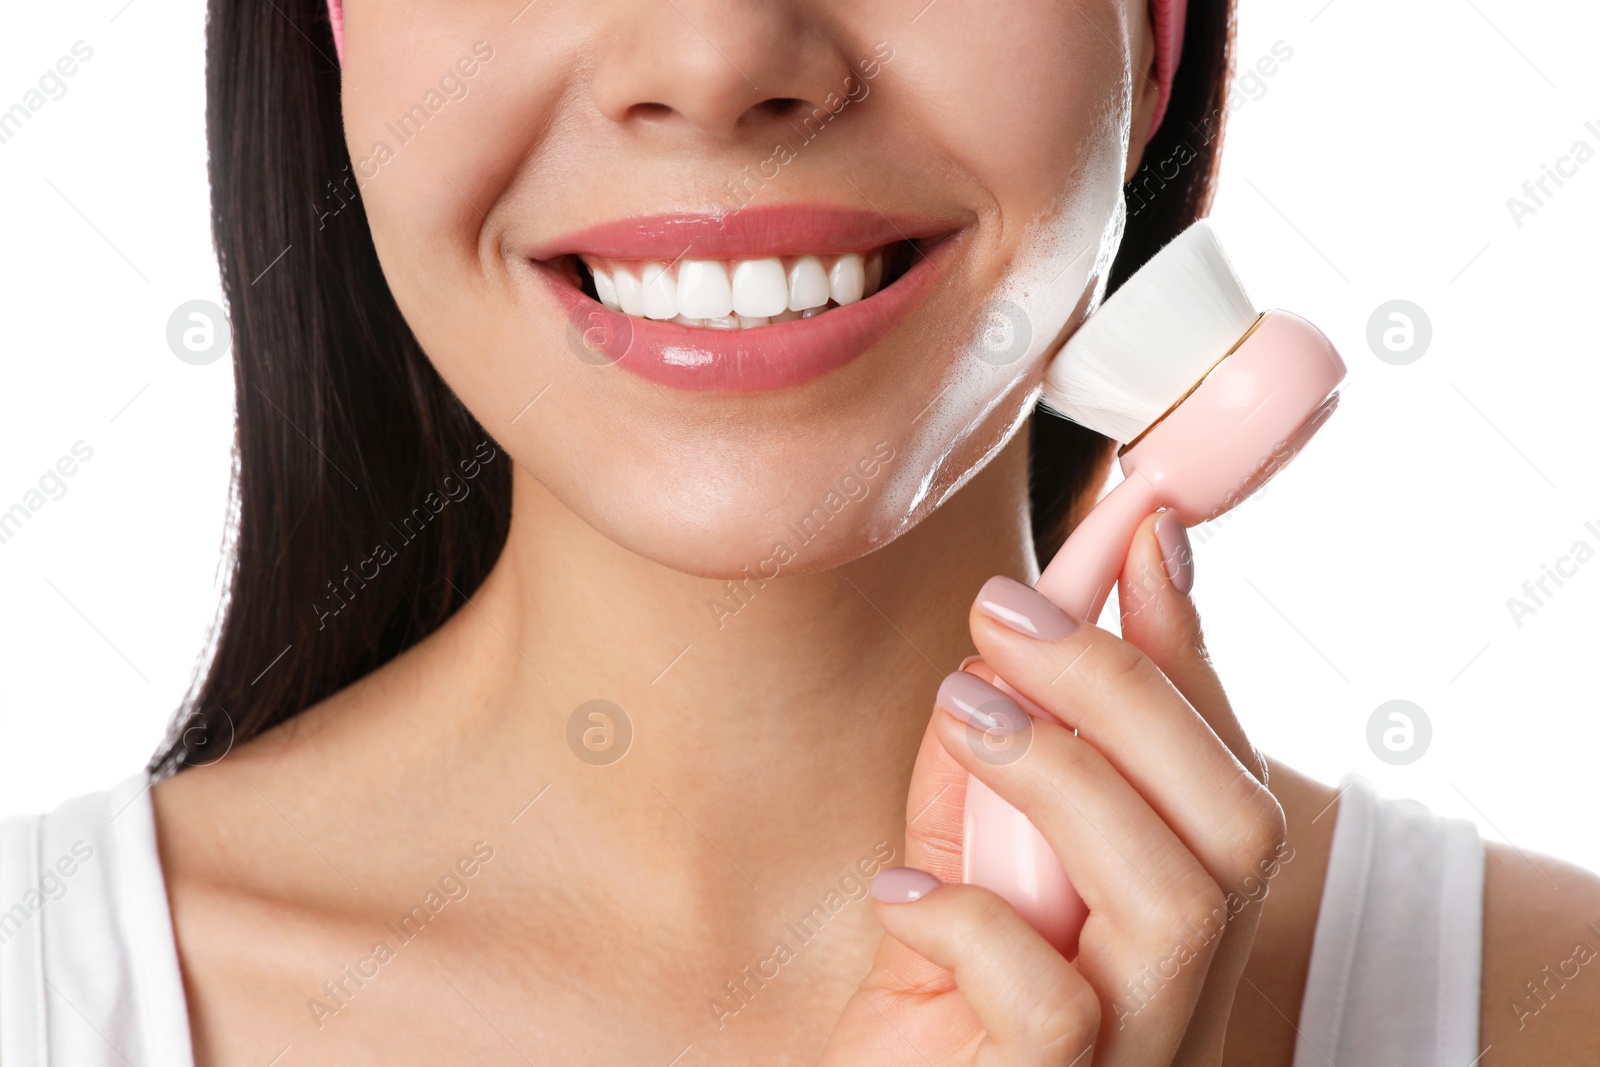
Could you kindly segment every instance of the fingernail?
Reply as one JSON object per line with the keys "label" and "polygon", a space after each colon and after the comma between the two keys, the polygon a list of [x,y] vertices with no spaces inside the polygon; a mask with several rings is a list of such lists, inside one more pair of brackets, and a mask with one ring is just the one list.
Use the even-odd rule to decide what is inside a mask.
{"label": "fingernail", "polygon": [[1155,531],[1162,554],[1165,568],[1173,587],[1181,594],[1188,594],[1193,585],[1193,554],[1185,526],[1176,511],[1169,508],[1160,512],[1155,523]]}
{"label": "fingernail", "polygon": [[929,872],[909,867],[892,867],[879,872],[871,882],[870,892],[877,901],[892,904],[904,904],[918,900],[943,884],[941,880]]}
{"label": "fingernail", "polygon": [[1028,721],[1028,716],[1018,703],[1000,689],[976,676],[962,671],[956,671],[946,676],[940,686],[936,696],[936,705],[959,720],[983,732],[1009,735],[1018,732]]}
{"label": "fingernail", "polygon": [[1024,635],[1043,640],[1055,640],[1073,633],[1078,627],[1077,622],[1034,589],[1005,576],[995,576],[988,580],[981,589],[976,599],[979,610],[996,621]]}
{"label": "fingernail", "polygon": [[981,657],[975,654],[966,657],[961,661],[957,668],[958,671],[964,671],[970,665],[975,662],[979,661]]}

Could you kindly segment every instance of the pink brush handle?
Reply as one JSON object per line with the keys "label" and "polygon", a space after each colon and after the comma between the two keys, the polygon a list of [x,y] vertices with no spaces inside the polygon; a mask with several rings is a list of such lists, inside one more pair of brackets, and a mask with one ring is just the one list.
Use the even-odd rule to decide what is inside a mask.
{"label": "pink brush handle", "polygon": [[[1026,817],[973,776],[969,777],[964,816],[963,881],[992,889],[1015,906],[1021,915],[1067,958],[1076,958],[1079,933],[1088,912],[1049,844]],[[1154,486],[1136,471],[1109,493],[1076,528],[1042,574],[1035,588],[1074,618],[1087,623],[1096,622],[1119,575],[1138,524],[1163,505]],[[994,684],[1014,696],[1017,692],[998,677]]]}

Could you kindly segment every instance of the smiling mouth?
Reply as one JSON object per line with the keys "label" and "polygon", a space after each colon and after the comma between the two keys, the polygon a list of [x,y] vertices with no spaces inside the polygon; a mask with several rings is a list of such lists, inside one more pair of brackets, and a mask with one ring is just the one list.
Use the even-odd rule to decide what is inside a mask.
{"label": "smiling mouth", "polygon": [[862,252],[788,255],[732,259],[629,260],[578,254],[563,256],[556,269],[589,298],[623,315],[698,329],[731,331],[756,329],[798,320],[809,320],[872,297],[901,279],[924,252],[920,246],[934,242],[903,240]]}
{"label": "smiling mouth", "polygon": [[843,208],[825,204],[787,203],[746,207],[733,213],[673,213],[625,217],[564,234],[508,244],[507,251],[525,267],[512,276],[533,283],[524,292],[528,314],[542,317],[544,300],[553,297],[567,319],[567,348],[585,365],[619,369],[658,385],[704,393],[751,393],[797,386],[844,367],[885,341],[928,301],[974,220]]}

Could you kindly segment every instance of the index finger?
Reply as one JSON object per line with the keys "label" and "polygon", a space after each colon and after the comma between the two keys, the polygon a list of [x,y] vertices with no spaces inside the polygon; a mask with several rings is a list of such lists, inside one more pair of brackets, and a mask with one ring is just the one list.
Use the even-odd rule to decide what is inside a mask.
{"label": "index finger", "polygon": [[1080,732],[1132,784],[1220,884],[1230,888],[1255,871],[1262,854],[1272,852],[1282,837],[1283,817],[1277,802],[1159,668],[1136,647],[1090,624],[1078,625],[1034,589],[999,576],[986,584],[973,606],[969,623],[974,641],[987,662],[1020,693]]}

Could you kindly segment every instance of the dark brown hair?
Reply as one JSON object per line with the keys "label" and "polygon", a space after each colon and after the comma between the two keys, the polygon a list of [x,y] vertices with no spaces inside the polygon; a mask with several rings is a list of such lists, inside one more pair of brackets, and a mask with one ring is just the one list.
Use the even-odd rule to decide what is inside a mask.
{"label": "dark brown hair", "polygon": [[[209,659],[150,767],[157,774],[207,762],[369,673],[439,627],[481,583],[504,545],[510,514],[510,461],[438,376],[403,319],[382,274],[356,190],[342,133],[339,72],[323,0],[210,0],[207,39],[207,121],[214,237],[233,330],[237,416],[228,584]],[[1207,209],[1216,167],[1232,49],[1232,0],[1191,0],[1183,51],[1167,117],[1130,189],[1130,218],[1111,279],[1112,289]],[[1031,427],[1033,524],[1041,561],[1051,556],[1089,503],[1113,453],[1109,440],[1041,410]],[[362,577],[380,542],[392,548],[376,582]]]}

